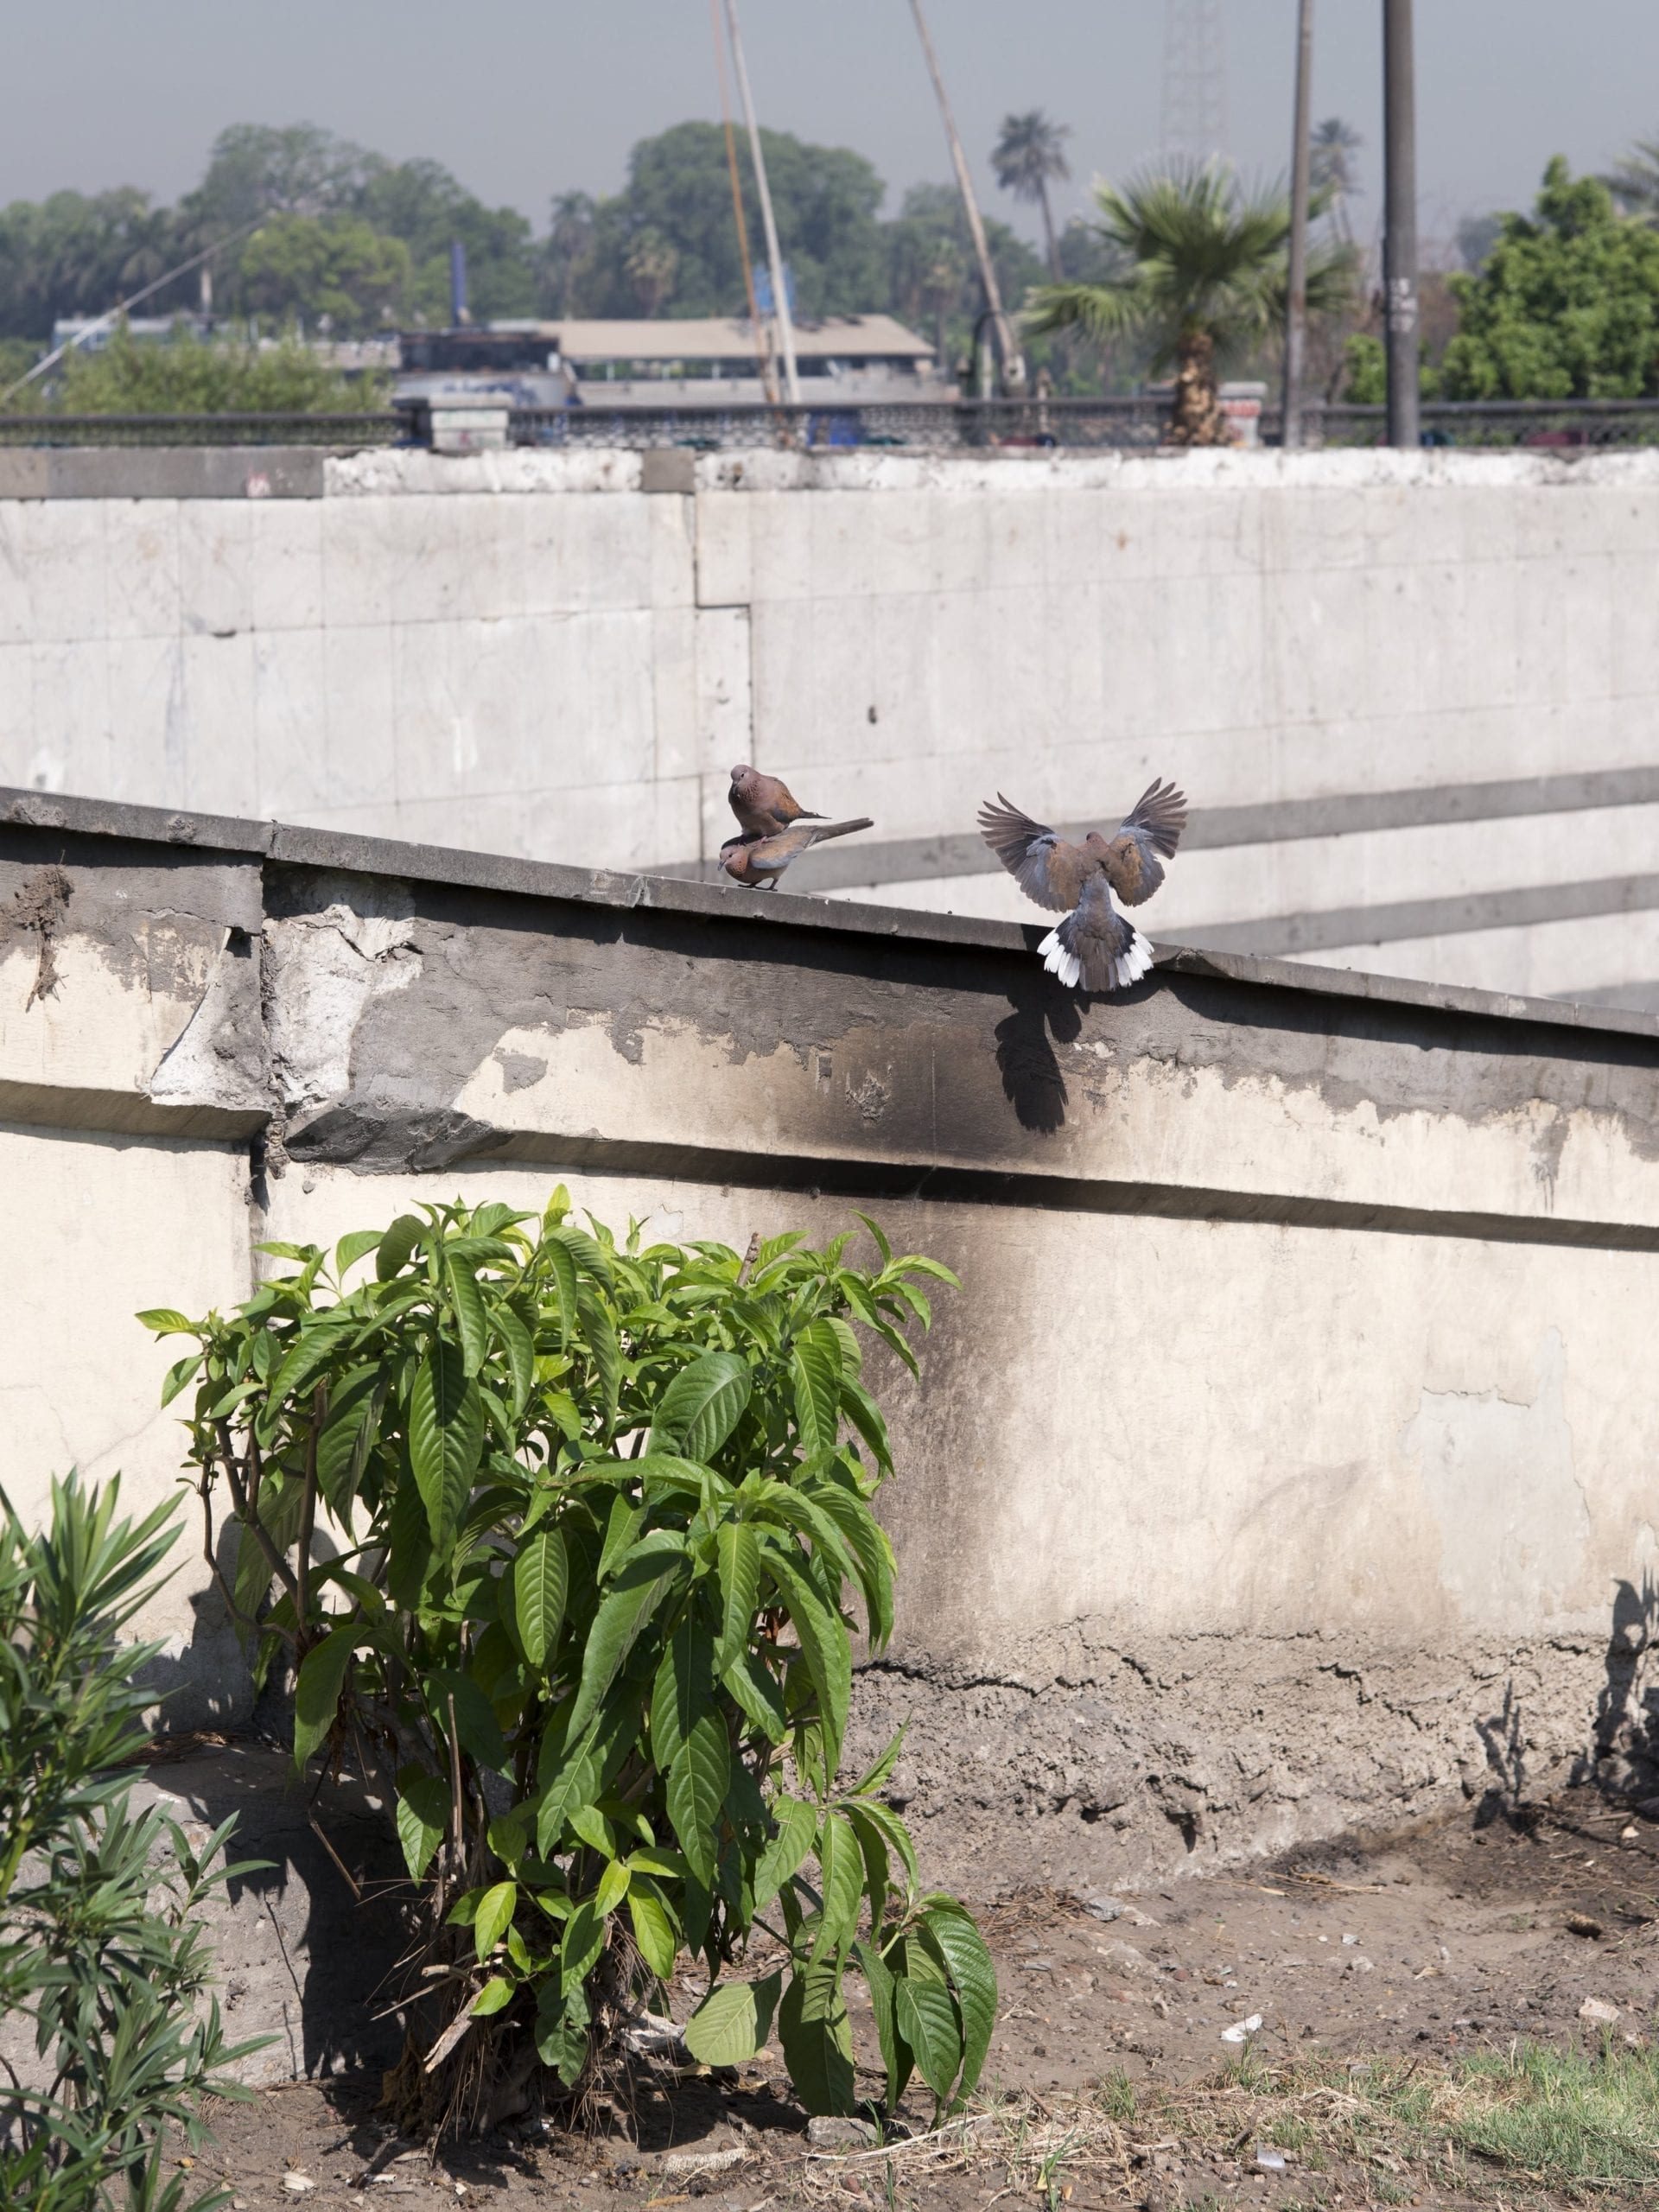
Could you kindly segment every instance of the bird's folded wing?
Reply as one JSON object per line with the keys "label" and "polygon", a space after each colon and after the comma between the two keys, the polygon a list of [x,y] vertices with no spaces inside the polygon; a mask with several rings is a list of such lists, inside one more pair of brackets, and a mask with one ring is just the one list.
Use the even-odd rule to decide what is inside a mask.
{"label": "bird's folded wing", "polygon": [[1137,905],[1151,896],[1164,880],[1165,872],[1159,856],[1173,856],[1187,819],[1185,797],[1173,783],[1155,782],[1141,795],[1106,849],[1103,863],[1111,887],[1126,905]]}
{"label": "bird's folded wing", "polygon": [[1072,907],[1093,863],[1087,852],[1058,838],[1051,828],[1034,822],[998,793],[999,804],[982,803],[978,817],[981,836],[1029,898],[1047,910],[1065,912]]}
{"label": "bird's folded wing", "polygon": [[751,838],[768,836],[780,826],[777,818],[769,812],[741,800],[734,789],[728,793],[734,815],[745,836]]}

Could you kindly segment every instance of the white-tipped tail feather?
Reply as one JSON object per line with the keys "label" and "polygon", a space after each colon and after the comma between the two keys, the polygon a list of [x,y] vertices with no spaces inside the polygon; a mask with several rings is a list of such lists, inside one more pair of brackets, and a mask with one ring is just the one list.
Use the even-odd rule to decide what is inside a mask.
{"label": "white-tipped tail feather", "polygon": [[1039,950],[1043,955],[1045,969],[1057,976],[1068,988],[1077,988],[1081,979],[1081,964],[1077,956],[1061,944],[1058,927],[1050,931],[1039,944]]}
{"label": "white-tipped tail feather", "polygon": [[[1126,988],[1140,980],[1153,966],[1153,945],[1139,931],[1134,931],[1128,950],[1109,959],[1110,980],[1105,987],[1109,989]],[[1061,925],[1050,931],[1038,946],[1046,970],[1056,976],[1066,987],[1075,988],[1082,987],[1083,968],[1079,957],[1063,944],[1060,934]]]}

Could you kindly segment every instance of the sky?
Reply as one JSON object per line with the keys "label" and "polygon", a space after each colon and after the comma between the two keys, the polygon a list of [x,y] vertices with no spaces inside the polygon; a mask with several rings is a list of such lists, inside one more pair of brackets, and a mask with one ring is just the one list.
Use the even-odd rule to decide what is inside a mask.
{"label": "sky", "polygon": [[[517,206],[543,228],[550,196],[562,189],[616,190],[634,141],[685,118],[719,116],[709,0],[60,0],[11,16],[0,107],[0,201],[132,183],[170,200],[198,180],[215,132],[232,121],[318,123],[394,157],[435,156],[487,202]],[[1417,0],[1421,226],[1427,238],[1450,237],[1460,214],[1528,204],[1548,156],[1562,151],[1576,168],[1605,167],[1637,137],[1659,137],[1659,4],[1631,0]],[[1164,0],[931,0],[930,20],[959,125],[988,205],[1031,233],[1034,221],[995,190],[988,158],[1002,114],[1039,105],[1071,128],[1071,183],[1060,188],[1057,213],[1084,208],[1091,175],[1122,175],[1160,143]],[[741,0],[743,29],[760,120],[814,141],[853,146],[873,160],[892,191],[949,175],[947,154],[906,0]],[[1277,174],[1287,165],[1296,0],[1217,0],[1224,27],[1229,154],[1248,173]],[[1369,237],[1380,213],[1380,0],[1318,0],[1313,116],[1342,115],[1363,135],[1355,230]]]}

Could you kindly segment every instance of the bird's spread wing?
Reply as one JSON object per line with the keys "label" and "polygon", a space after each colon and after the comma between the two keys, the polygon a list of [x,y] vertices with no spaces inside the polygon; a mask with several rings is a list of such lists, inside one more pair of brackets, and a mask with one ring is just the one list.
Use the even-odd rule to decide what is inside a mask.
{"label": "bird's spread wing", "polygon": [[1173,856],[1187,819],[1185,796],[1173,784],[1154,781],[1137,801],[1114,838],[1108,843],[1103,864],[1113,888],[1126,905],[1137,905],[1150,897],[1164,880],[1165,873],[1160,856]]}
{"label": "bird's spread wing", "polygon": [[1053,830],[1032,820],[999,793],[997,804],[982,804],[978,816],[981,835],[1027,895],[1039,906],[1052,911],[1067,911],[1076,904],[1082,885],[1094,868],[1093,857],[1082,848],[1058,838]]}
{"label": "bird's spread wing", "polygon": [[1128,919],[1115,911],[1105,879],[1097,872],[1084,885],[1077,908],[1058,926],[1055,935],[1063,949],[1077,961],[1083,988],[1091,992],[1110,991],[1138,980],[1151,959],[1150,947]]}

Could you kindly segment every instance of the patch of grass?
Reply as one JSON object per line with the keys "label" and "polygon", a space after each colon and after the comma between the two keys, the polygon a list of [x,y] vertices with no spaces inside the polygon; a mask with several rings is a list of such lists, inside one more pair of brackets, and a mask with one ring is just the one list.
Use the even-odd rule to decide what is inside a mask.
{"label": "patch of grass", "polygon": [[1605,2044],[1598,2053],[1522,2044],[1506,2056],[1471,2056],[1461,2063],[1461,2081],[1450,2085],[1448,2120],[1453,2141],[1473,2155],[1559,2185],[1568,2183],[1659,2191],[1659,2052]]}

